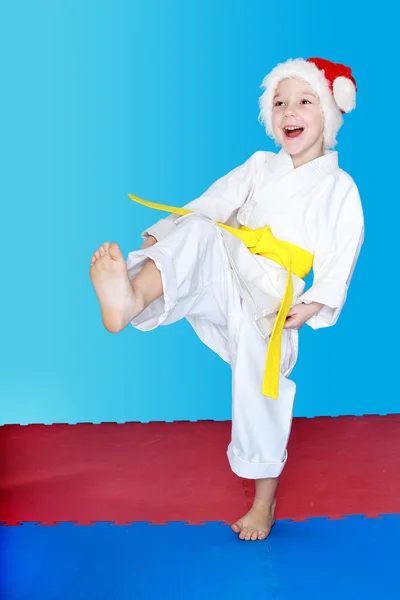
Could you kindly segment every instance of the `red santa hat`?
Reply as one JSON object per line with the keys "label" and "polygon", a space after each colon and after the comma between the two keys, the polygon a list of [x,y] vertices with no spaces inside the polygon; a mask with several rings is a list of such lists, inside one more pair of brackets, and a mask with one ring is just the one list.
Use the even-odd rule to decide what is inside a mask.
{"label": "red santa hat", "polygon": [[260,108],[260,121],[265,125],[267,134],[275,139],[272,122],[273,101],[276,89],[282,80],[288,78],[296,78],[306,81],[318,96],[325,118],[324,133],[324,144],[326,149],[334,147],[336,143],[336,136],[343,122],[342,114],[352,111],[356,105],[356,82],[349,67],[319,58],[310,58],[306,60],[300,58],[289,60],[276,66],[264,79],[261,86],[264,90],[259,102]]}

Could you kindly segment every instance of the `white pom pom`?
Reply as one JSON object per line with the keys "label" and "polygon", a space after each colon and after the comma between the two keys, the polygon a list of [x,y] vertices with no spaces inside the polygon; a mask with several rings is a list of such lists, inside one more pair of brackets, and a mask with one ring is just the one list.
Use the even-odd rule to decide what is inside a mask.
{"label": "white pom pom", "polygon": [[344,111],[346,113],[351,112],[356,106],[356,89],[352,81],[348,77],[339,76],[334,80],[333,85],[333,92],[334,98],[340,110]]}

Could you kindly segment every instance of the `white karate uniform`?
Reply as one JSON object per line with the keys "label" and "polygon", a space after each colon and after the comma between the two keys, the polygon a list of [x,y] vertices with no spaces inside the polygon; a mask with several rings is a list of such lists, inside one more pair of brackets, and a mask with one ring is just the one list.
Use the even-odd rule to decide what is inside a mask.
{"label": "white karate uniform", "polygon": [[153,235],[159,241],[153,247],[129,253],[127,264],[129,276],[132,280],[150,257],[161,272],[164,294],[131,322],[133,326],[142,330],[150,330],[186,317],[202,341],[232,366],[232,436],[227,455],[232,469],[239,476],[254,479],[279,476],[287,459],[286,447],[290,432],[296,385],[288,378],[298,357],[298,331],[289,329],[283,330],[278,400],[263,396],[261,392],[269,336],[285,290],[287,271],[272,260],[251,253],[239,239],[216,225],[217,221],[236,226],[244,225],[255,229],[269,225],[276,238],[298,245],[314,255],[313,284],[304,294],[305,282],[293,274],[294,296],[292,304],[318,302],[324,304],[324,308],[307,322],[314,329],[335,325],[346,298],[347,291],[364,237],[364,223],[362,207],[357,188],[351,177],[339,168],[337,152],[328,152],[323,156],[296,169],[290,156],[282,149],[278,154],[261,151],[254,153],[246,162],[215,182],[201,197],[185,206],[195,213],[181,218],[171,214],[146,230],[141,236]]}

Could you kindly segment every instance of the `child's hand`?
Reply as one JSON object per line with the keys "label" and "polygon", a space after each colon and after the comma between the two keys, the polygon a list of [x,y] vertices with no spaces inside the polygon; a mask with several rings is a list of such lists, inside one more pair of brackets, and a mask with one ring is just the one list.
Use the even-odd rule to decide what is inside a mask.
{"label": "child's hand", "polygon": [[321,310],[324,305],[316,302],[308,304],[301,303],[296,305],[291,308],[288,314],[284,327],[285,328],[298,330],[313,316]]}

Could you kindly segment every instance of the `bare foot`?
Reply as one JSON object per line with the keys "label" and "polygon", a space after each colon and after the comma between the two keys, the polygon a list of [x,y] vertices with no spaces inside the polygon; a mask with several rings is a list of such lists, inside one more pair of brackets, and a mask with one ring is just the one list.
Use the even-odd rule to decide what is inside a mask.
{"label": "bare foot", "polygon": [[118,245],[115,243],[106,242],[96,250],[91,259],[90,277],[99,301],[101,309],[103,322],[106,329],[113,333],[117,333],[123,330],[133,318],[135,318],[143,309],[142,300],[136,297],[129,279],[126,264]]}
{"label": "bare foot", "polygon": [[274,516],[276,501],[273,501],[272,505],[266,504],[255,499],[252,507],[248,513],[242,518],[232,525],[232,529],[234,532],[239,534],[239,538],[247,541],[264,540],[269,534],[274,523]]}

